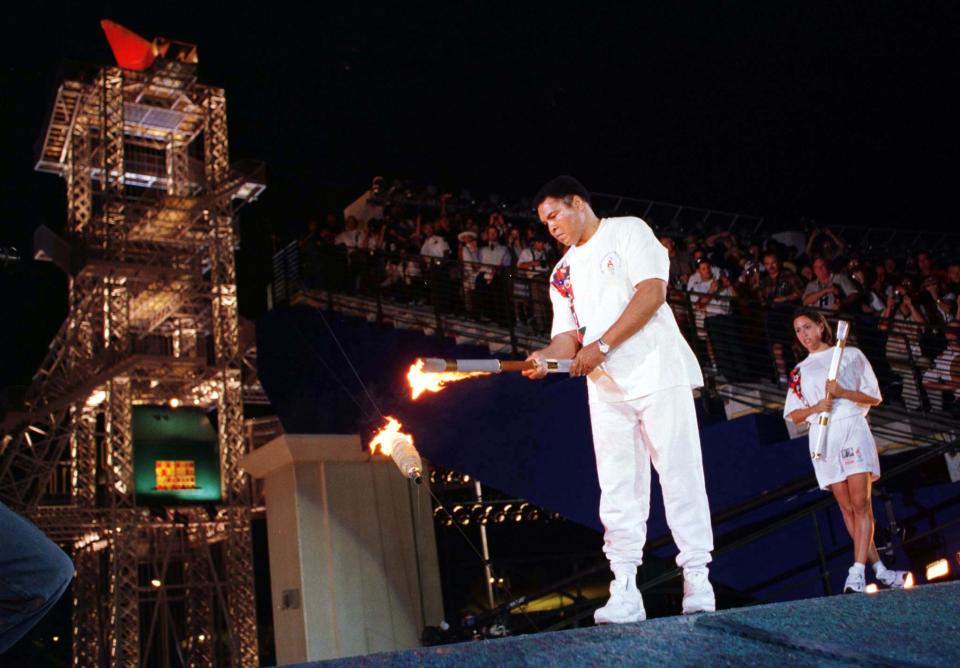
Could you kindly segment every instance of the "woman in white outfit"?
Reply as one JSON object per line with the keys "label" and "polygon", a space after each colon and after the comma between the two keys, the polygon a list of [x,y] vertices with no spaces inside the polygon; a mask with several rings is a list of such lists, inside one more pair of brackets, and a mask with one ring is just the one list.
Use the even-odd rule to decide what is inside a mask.
{"label": "woman in white outfit", "polygon": [[869,409],[882,401],[877,379],[868,360],[858,348],[847,346],[835,381],[827,382],[827,374],[833,354],[833,333],[823,314],[811,308],[801,308],[794,314],[793,325],[797,339],[808,354],[791,373],[783,415],[796,424],[810,423],[809,439],[811,456],[821,427],[818,421],[819,413],[830,412],[830,420],[827,429],[825,456],[820,460],[813,460],[813,467],[821,489],[831,491],[839,504],[846,527],[854,543],[854,564],[850,567],[844,589],[845,593],[864,592],[866,562],[871,562],[878,584],[898,588],[913,584],[910,572],[889,570],[882,563],[873,541],[874,523],[871,496],[872,483],[880,477],[879,459],[875,442],[866,419]]}

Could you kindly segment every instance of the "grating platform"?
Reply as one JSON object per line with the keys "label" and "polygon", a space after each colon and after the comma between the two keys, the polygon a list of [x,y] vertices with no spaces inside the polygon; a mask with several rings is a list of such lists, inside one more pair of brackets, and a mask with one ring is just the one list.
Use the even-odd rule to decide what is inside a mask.
{"label": "grating platform", "polygon": [[334,666],[402,667],[413,666],[462,667],[479,666],[688,666],[699,665],[722,666],[822,666],[845,665],[908,666],[960,666],[960,582],[922,586],[908,591],[886,591],[871,595],[835,596],[742,608],[688,617],[676,616],[627,625],[597,627],[348,658],[328,662],[299,664],[299,668]]}

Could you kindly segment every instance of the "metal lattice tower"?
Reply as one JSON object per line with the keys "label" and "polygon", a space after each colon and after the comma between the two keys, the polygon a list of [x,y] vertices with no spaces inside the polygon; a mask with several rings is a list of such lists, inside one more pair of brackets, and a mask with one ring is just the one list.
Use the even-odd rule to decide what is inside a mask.
{"label": "metal lattice tower", "polygon": [[[225,91],[197,82],[196,47],[172,43],[173,47],[142,72],[112,67],[78,66],[60,82],[36,169],[62,176],[66,180],[67,222],[63,240],[42,227],[37,234],[38,255],[55,261],[68,275],[68,313],[28,391],[24,411],[8,415],[0,444],[0,498],[38,523],[55,540],[72,545],[78,575],[73,586],[73,666],[256,666],[258,662],[250,527],[251,485],[238,466],[245,449],[243,414],[245,390],[256,392],[249,345],[244,346],[238,325],[235,250],[237,242],[236,209],[257,198],[264,188],[261,164],[230,165]],[[149,512],[134,505],[132,410],[133,405],[193,405],[216,411],[223,502],[214,508],[170,508]]]}

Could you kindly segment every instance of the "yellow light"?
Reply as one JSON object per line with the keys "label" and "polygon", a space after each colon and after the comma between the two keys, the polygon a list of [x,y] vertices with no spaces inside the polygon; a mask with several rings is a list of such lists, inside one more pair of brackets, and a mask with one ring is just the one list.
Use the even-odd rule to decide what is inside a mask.
{"label": "yellow light", "polygon": [[865,593],[869,594],[873,594],[878,592],[879,590],[878,586],[874,583],[870,583],[872,584],[867,585],[865,589]]}
{"label": "yellow light", "polygon": [[150,583],[154,588],[158,588],[161,587],[162,583],[159,579],[153,578]]}
{"label": "yellow light", "polygon": [[175,397],[170,399],[169,403],[170,407],[175,409],[176,408],[180,405],[180,402],[178,398]]}
{"label": "yellow light", "polygon": [[931,563],[926,566],[926,577],[927,581],[931,581],[940,578],[944,577],[949,574],[949,562],[944,558]]}
{"label": "yellow light", "polygon": [[198,641],[200,642],[204,642],[206,638],[205,634],[202,634],[202,633],[198,635]]}
{"label": "yellow light", "polygon": [[52,637],[52,641],[55,643],[59,642],[59,636],[55,635],[53,636]]}
{"label": "yellow light", "polygon": [[915,580],[912,572],[908,573],[904,580],[904,589],[910,589],[914,588],[915,584]]}

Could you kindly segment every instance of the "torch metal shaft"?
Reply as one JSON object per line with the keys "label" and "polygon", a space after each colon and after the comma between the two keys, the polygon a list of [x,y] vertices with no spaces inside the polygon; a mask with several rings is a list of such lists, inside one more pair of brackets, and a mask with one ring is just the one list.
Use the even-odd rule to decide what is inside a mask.
{"label": "torch metal shaft", "polygon": [[[535,368],[535,363],[531,360],[514,361],[491,359],[462,359],[422,358],[422,371],[428,373],[457,372],[481,372],[492,373],[517,372]],[[547,373],[569,373],[572,360],[568,359],[546,359]]]}
{"label": "torch metal shaft", "polygon": [[[849,322],[840,319],[837,326],[837,338],[827,375],[827,381],[835,381],[838,374],[849,331]],[[825,455],[826,439],[830,415],[829,411],[820,412],[818,419],[820,427],[817,436],[817,440],[812,457],[818,461],[823,459]]]}

